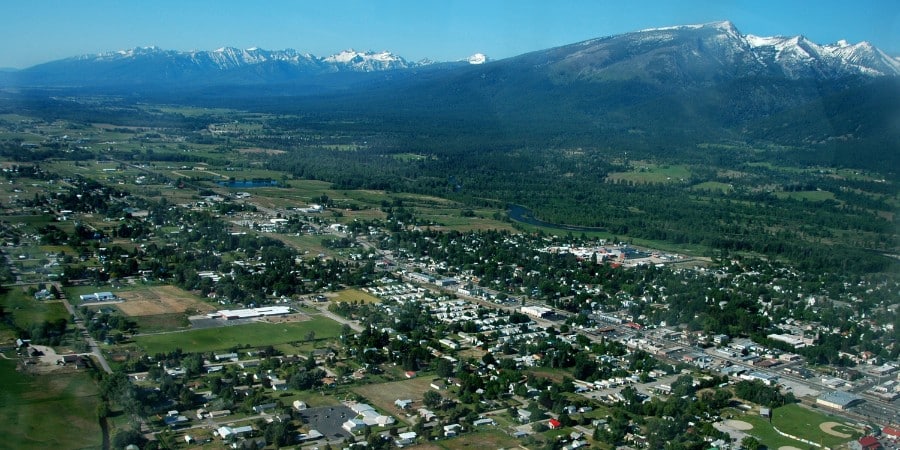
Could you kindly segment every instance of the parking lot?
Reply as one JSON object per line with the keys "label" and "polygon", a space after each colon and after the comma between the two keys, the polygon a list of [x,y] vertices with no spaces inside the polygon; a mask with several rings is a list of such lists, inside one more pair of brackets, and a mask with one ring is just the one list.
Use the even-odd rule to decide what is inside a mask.
{"label": "parking lot", "polygon": [[351,418],[355,417],[355,413],[349,408],[343,405],[312,408],[300,411],[300,415],[310,428],[319,431],[327,440],[338,439],[351,436],[351,434],[342,428],[342,424]]}

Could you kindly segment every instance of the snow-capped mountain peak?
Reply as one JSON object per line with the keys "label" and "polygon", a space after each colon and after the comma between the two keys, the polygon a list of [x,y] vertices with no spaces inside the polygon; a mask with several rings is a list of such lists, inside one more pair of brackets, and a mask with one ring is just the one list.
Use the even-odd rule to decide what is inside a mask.
{"label": "snow-capped mountain peak", "polygon": [[488,60],[487,56],[482,53],[475,53],[467,58],[467,62],[474,65],[483,64],[488,61]]}
{"label": "snow-capped mountain peak", "polygon": [[414,67],[415,64],[410,64],[404,59],[388,51],[376,52],[371,51],[359,52],[352,49],[348,49],[322,59],[324,63],[342,65],[351,70],[368,72],[375,71]]}

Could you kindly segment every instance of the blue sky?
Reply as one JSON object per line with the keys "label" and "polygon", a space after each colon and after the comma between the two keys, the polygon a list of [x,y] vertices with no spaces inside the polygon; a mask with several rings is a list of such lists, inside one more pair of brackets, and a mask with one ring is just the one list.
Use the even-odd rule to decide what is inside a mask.
{"label": "blue sky", "polygon": [[563,0],[395,0],[371,1],[335,0],[274,0],[270,1],[190,0],[115,1],[5,0],[0,8],[0,67],[22,68],[65,57],[152,45],[173,50],[211,50],[224,46],[276,49],[292,48],[324,57],[350,47],[359,50],[389,50],[412,61],[427,57],[439,61],[462,59],[478,51],[496,59],[588,39],[653,27],[731,20],[742,33],[764,36],[801,34],[817,43],[831,43],[843,38],[853,43],[865,40],[896,56],[900,54],[900,0],[810,1],[677,0],[589,1]]}

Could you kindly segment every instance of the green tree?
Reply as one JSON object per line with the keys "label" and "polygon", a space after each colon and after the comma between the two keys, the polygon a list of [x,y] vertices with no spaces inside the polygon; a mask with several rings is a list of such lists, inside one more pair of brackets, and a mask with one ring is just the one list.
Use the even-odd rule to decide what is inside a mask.
{"label": "green tree", "polygon": [[439,406],[444,398],[437,391],[431,390],[427,390],[423,395],[423,404],[429,408],[433,408]]}
{"label": "green tree", "polygon": [[747,450],[761,450],[761,444],[755,437],[749,436],[745,436],[741,441],[741,448]]}

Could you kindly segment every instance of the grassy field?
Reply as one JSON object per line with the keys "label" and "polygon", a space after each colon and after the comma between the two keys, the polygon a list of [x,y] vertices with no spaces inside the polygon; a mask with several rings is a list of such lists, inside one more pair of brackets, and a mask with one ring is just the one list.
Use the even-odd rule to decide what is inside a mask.
{"label": "grassy field", "polygon": [[827,191],[799,191],[795,192],[776,192],[776,197],[783,199],[788,198],[796,200],[800,200],[814,202],[820,202],[828,200],[834,200],[836,196],[832,193]]}
{"label": "grassy field", "polygon": [[687,166],[679,165],[672,166],[666,165],[658,165],[650,163],[635,162],[631,164],[634,169],[628,172],[618,172],[609,174],[608,180],[613,182],[624,181],[639,183],[673,183],[682,181],[690,178],[691,174],[690,170]]}
{"label": "grassy field", "polygon": [[726,183],[711,181],[701,183],[697,184],[691,187],[691,190],[700,191],[716,192],[729,193],[735,189],[730,184]]}
{"label": "grassy field", "polygon": [[101,448],[102,433],[96,417],[97,406],[99,402],[96,385],[86,373],[42,375],[28,375],[17,372],[13,361],[0,360],[0,410],[0,433],[4,437],[0,447],[14,449],[70,449]]}
{"label": "grassy field", "polygon": [[202,352],[224,350],[245,345],[259,346],[276,345],[294,341],[302,341],[310,330],[315,332],[315,339],[327,339],[339,336],[341,326],[336,322],[323,318],[315,318],[307,321],[287,323],[257,323],[161,334],[134,337],[135,342],[149,354],[164,353],[179,348],[188,352]]}
{"label": "grassy field", "polygon": [[[515,448],[519,446],[519,441],[502,431],[494,429],[466,434],[457,438],[435,442],[431,444],[436,448],[450,450],[477,449],[493,450],[505,448]],[[413,447],[417,449],[420,447]]]}
{"label": "grassy field", "polygon": [[143,286],[135,288],[131,287],[116,291],[116,295],[126,300],[116,306],[124,313],[130,316],[147,316],[178,313],[189,314],[200,314],[215,311],[215,307],[202,301],[200,297],[175,286],[167,285],[160,286]]}
{"label": "grassy field", "polygon": [[136,322],[139,332],[144,333],[149,333],[171,331],[179,330],[187,327],[191,324],[184,314],[176,313],[174,314],[161,314],[137,316],[130,318]]}
{"label": "grassy field", "polygon": [[359,387],[353,388],[353,391],[362,396],[372,404],[408,423],[412,423],[399,408],[394,405],[394,401],[400,399],[410,399],[414,401],[413,410],[422,407],[422,400],[424,392],[433,389],[429,386],[433,377],[425,376],[421,376],[416,378],[401,381],[367,385]]}
{"label": "grassy field", "polygon": [[358,289],[346,289],[336,292],[333,297],[332,295],[327,296],[330,301],[339,302],[349,302],[360,301],[364,303],[378,303],[381,301],[379,298]]}
{"label": "grassy field", "polygon": [[822,430],[820,426],[824,423],[835,422],[843,424],[835,430],[850,435],[855,439],[863,435],[856,429],[847,425],[845,420],[803,407],[799,405],[793,404],[773,410],[772,424],[766,419],[754,414],[747,414],[737,418],[753,425],[753,429],[748,432],[770,448],[776,449],[782,446],[806,447],[801,442],[779,435],[774,431],[773,426],[785,433],[791,434],[831,448],[847,443],[851,438],[834,436]]}
{"label": "grassy field", "polygon": [[12,288],[0,296],[0,305],[6,313],[12,316],[13,323],[20,328],[27,329],[33,324],[48,322],[52,322],[59,319],[69,319],[70,317],[62,302],[54,300],[47,300],[39,301],[30,296],[21,288]]}

